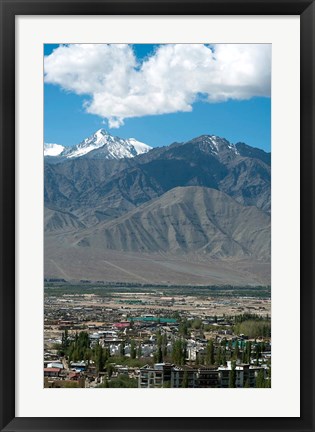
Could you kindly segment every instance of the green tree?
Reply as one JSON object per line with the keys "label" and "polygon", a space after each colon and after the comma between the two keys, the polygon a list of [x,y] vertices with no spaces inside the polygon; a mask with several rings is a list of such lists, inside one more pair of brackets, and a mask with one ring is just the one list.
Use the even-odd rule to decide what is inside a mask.
{"label": "green tree", "polygon": [[137,357],[140,358],[142,357],[142,350],[141,343],[139,343],[137,350]]}
{"label": "green tree", "polygon": [[[260,359],[261,357],[262,349],[262,345],[259,343],[257,343],[256,346],[256,360]],[[258,365],[258,362],[257,363]]]}
{"label": "green tree", "polygon": [[162,339],[162,352],[163,358],[164,360],[167,355],[167,343],[168,345],[167,335],[165,332]]}
{"label": "green tree", "polygon": [[235,343],[235,348],[233,354],[233,359],[237,360],[239,355],[239,347],[238,340],[236,340]]}
{"label": "green tree", "polygon": [[268,361],[267,379],[266,380],[266,387],[271,388],[271,363],[272,362]]}
{"label": "green tree", "polygon": [[264,372],[262,368],[258,373],[256,379],[256,388],[262,388],[266,387],[265,383]]}
{"label": "green tree", "polygon": [[103,348],[102,347],[98,342],[95,346],[94,351],[94,360],[97,373],[101,372],[104,368],[105,362],[106,361]]}
{"label": "green tree", "polygon": [[163,357],[162,344],[163,343],[161,333],[159,332],[157,336],[157,348],[156,359],[157,363],[161,363],[163,361]]}
{"label": "green tree", "polygon": [[157,360],[158,363],[162,363],[163,361],[163,355],[161,345],[158,349],[158,353]]}
{"label": "green tree", "polygon": [[215,363],[216,365],[221,366],[222,364],[222,359],[221,346],[217,346],[216,350],[216,354]]}
{"label": "green tree", "polygon": [[182,345],[182,364],[185,364],[187,356],[187,341],[185,340],[183,340]]}
{"label": "green tree", "polygon": [[225,366],[227,362],[226,355],[226,347],[224,346],[220,349],[222,349],[222,364]]}
{"label": "green tree", "polygon": [[264,319],[259,317],[255,315],[248,315],[246,320],[246,316],[242,316],[235,319],[234,332],[236,334],[242,334],[246,335],[250,338],[256,338],[261,336],[266,337],[271,337],[271,323],[269,319]]}
{"label": "green tree", "polygon": [[136,357],[136,347],[135,342],[132,338],[131,342],[130,351],[130,357],[131,359],[135,359]]}
{"label": "green tree", "polygon": [[75,345],[71,344],[67,351],[68,357],[68,363],[70,367],[70,364],[73,360],[73,354],[74,346]]}
{"label": "green tree", "polygon": [[73,352],[73,361],[75,362],[79,361],[80,357],[79,352],[79,348],[76,346],[75,345]]}
{"label": "green tree", "polygon": [[84,358],[83,358],[85,362],[85,363],[89,365],[90,364],[91,356],[91,350],[87,348],[84,353]]}
{"label": "green tree", "polygon": [[246,348],[243,348],[242,353],[242,363],[246,363]]}
{"label": "green tree", "polygon": [[172,352],[171,359],[172,357],[172,362],[178,365],[183,365],[185,361],[185,345],[182,340],[183,339],[179,339],[174,341],[173,340],[172,348]]}
{"label": "green tree", "polygon": [[250,340],[248,343],[248,356],[247,361],[250,365],[251,362],[252,350],[252,344]]}
{"label": "green tree", "polygon": [[188,335],[188,323],[187,319],[182,319],[179,324],[179,328],[178,332],[180,336],[187,337]]}
{"label": "green tree", "polygon": [[207,342],[206,355],[206,364],[209,365],[213,365],[214,363],[214,347],[212,339]]}
{"label": "green tree", "polygon": [[114,371],[114,368],[112,364],[108,364],[106,368],[107,374],[108,374],[108,378],[110,379]]}
{"label": "green tree", "polygon": [[66,331],[63,338],[63,343],[68,346],[66,350],[66,354],[68,357],[69,364],[72,361],[85,360],[86,356],[88,355],[87,352],[91,352],[90,345],[89,337],[87,332],[83,332],[77,333],[75,335],[74,341],[70,342]]}
{"label": "green tree", "polygon": [[105,353],[106,363],[111,356],[110,349],[110,348],[111,347],[106,347],[105,349]]}
{"label": "green tree", "polygon": [[123,357],[125,356],[125,343],[122,341],[120,344],[120,356]]}
{"label": "green tree", "polygon": [[245,352],[246,350],[245,358],[245,362],[250,364],[251,360],[251,354],[252,346],[250,341],[249,340],[246,344],[246,347]]}
{"label": "green tree", "polygon": [[231,388],[235,388],[236,386],[236,362],[234,361],[232,361],[230,374],[229,375],[229,387]]}
{"label": "green tree", "polygon": [[194,319],[192,323],[192,328],[197,330],[202,328],[202,323],[201,319],[197,319],[199,318],[195,319]]}
{"label": "green tree", "polygon": [[70,343],[69,335],[68,333],[68,329],[64,329],[66,330],[62,333],[62,337],[61,348],[63,351],[64,352],[66,352],[68,347],[69,347]]}
{"label": "green tree", "polygon": [[186,369],[185,370],[183,375],[182,386],[184,388],[188,388],[188,373]]}
{"label": "green tree", "polygon": [[[121,375],[116,378],[114,378],[107,382],[108,387],[111,388],[137,388],[138,386],[138,380],[133,378],[128,378],[130,377],[123,375]],[[104,383],[99,386],[100,387],[104,387],[105,385],[105,381]]]}

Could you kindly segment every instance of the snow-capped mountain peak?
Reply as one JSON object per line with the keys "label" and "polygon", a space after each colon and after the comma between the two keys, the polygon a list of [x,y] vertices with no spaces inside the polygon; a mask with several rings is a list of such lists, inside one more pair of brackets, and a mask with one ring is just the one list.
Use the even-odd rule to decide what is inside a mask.
{"label": "snow-capped mountain peak", "polygon": [[106,133],[103,138],[101,138],[103,145],[96,149],[87,156],[90,158],[119,159],[124,158],[130,158],[147,152],[152,148],[144,143],[138,141],[134,138],[126,139],[118,138]]}
{"label": "snow-capped mountain peak", "polygon": [[56,156],[66,159],[71,159],[85,156],[91,158],[116,159],[127,158],[131,158],[140,154],[147,152],[152,148],[146,144],[136,140],[135,138],[125,139],[113,136],[104,129],[100,129],[77,145],[71,147],[63,148]]}
{"label": "snow-capped mountain peak", "polygon": [[84,140],[83,141],[82,143],[86,142],[87,143],[94,142],[95,144],[102,143],[107,139],[114,138],[104,129],[99,129],[93,134],[89,137]]}
{"label": "snow-capped mountain peak", "polygon": [[215,135],[204,135],[192,140],[192,141],[209,149],[210,149],[211,153],[215,155],[219,155],[223,152],[227,152],[233,154],[238,155],[239,153],[235,144],[231,143],[227,140],[224,138],[219,137]]}
{"label": "snow-capped mountain peak", "polygon": [[151,147],[144,143],[139,141],[134,138],[131,138],[127,140],[136,150],[138,155],[139,154],[140,154],[148,152],[153,147]]}
{"label": "snow-capped mountain peak", "polygon": [[110,135],[105,129],[101,128],[102,129],[97,130],[94,135],[101,138],[102,137],[106,135]]}
{"label": "snow-capped mountain peak", "polygon": [[100,129],[77,145],[68,148],[63,152],[62,156],[69,158],[74,158],[83,156],[91,151],[101,147],[106,144],[110,136],[104,129]]}
{"label": "snow-capped mountain peak", "polygon": [[53,143],[44,143],[44,156],[58,156],[64,151],[65,147],[59,144]]}

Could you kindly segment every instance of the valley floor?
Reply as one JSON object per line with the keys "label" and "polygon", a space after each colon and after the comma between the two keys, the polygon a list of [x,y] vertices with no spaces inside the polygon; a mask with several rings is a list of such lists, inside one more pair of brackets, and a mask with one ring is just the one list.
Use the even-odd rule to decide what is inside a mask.
{"label": "valley floor", "polygon": [[145,254],[114,251],[92,248],[77,247],[70,244],[65,247],[62,236],[55,236],[45,243],[45,278],[59,278],[69,281],[77,281],[84,280],[110,282],[116,281],[137,283],[199,285],[227,285],[270,285],[271,279],[270,263],[252,259],[244,260],[231,259],[219,260],[210,259],[200,254],[177,255],[157,253]]}

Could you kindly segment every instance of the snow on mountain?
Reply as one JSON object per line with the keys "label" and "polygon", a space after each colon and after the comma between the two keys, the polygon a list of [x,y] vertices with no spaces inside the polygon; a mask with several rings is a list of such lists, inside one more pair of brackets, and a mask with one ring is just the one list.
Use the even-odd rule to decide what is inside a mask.
{"label": "snow on mountain", "polygon": [[65,147],[59,144],[51,143],[45,143],[44,146],[44,156],[58,156],[64,151]]}
{"label": "snow on mountain", "polygon": [[224,152],[229,152],[233,154],[238,155],[239,153],[235,144],[229,142],[229,141],[224,138],[219,137],[215,135],[202,135],[202,136],[195,138],[190,141],[200,145],[202,145],[206,148],[210,149],[211,153],[215,155],[218,155],[223,153]]}
{"label": "snow on mountain", "polygon": [[133,138],[125,139],[113,136],[103,129],[100,129],[92,135],[84,140],[80,144],[66,148],[60,153],[58,155],[64,158],[70,159],[84,156],[89,154],[89,158],[119,159],[124,158],[131,158],[140,154],[148,152],[151,148],[151,147]]}
{"label": "snow on mountain", "polygon": [[236,146],[228,141],[224,138],[221,138],[217,136],[213,135],[206,137],[210,145],[212,150],[216,153],[219,153],[220,151],[228,149],[232,151],[233,153],[238,154],[238,152]]}
{"label": "snow on mountain", "polygon": [[134,138],[131,138],[126,141],[133,146],[137,152],[137,154],[140,154],[148,152],[148,151],[153,148],[144,143],[138,141]]}

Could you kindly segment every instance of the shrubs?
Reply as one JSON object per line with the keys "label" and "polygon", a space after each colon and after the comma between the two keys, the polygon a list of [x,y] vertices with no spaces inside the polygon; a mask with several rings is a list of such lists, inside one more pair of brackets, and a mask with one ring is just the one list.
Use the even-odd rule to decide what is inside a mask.
{"label": "shrubs", "polygon": [[238,323],[234,326],[234,330],[235,334],[243,334],[251,338],[266,337],[270,337],[271,335],[271,324],[270,320],[249,320]]}
{"label": "shrubs", "polygon": [[98,387],[100,388],[138,388],[138,380],[135,378],[129,378],[128,376],[124,375],[119,375],[118,377],[113,379],[109,380],[106,379],[104,383],[103,384]]}

